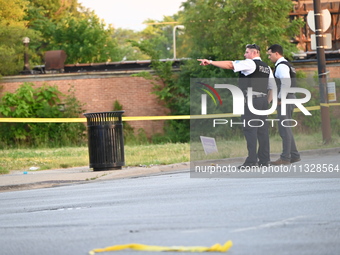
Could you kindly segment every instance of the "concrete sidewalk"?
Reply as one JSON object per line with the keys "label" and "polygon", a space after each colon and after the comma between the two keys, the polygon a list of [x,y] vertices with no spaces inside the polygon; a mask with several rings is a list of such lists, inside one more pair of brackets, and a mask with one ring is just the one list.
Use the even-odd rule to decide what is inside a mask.
{"label": "concrete sidewalk", "polygon": [[[146,176],[156,174],[175,172],[187,170],[188,172],[190,168],[190,162],[180,163],[168,165],[157,165],[149,167],[125,167],[121,170],[93,171],[89,166],[62,169],[29,171],[25,170],[20,170],[12,171],[8,174],[0,175],[0,192],[12,191],[29,189],[53,187],[56,186],[90,182],[95,181]],[[340,147],[336,148],[304,151],[300,152],[302,159],[305,156],[328,154],[340,154]],[[217,160],[210,161],[221,165],[224,164],[239,165],[244,162],[245,158],[233,158]],[[271,159],[276,160],[279,156],[279,154],[271,154]]]}
{"label": "concrete sidewalk", "polygon": [[37,170],[33,171],[27,170],[16,170],[4,175],[0,175],[0,192],[22,190],[28,189],[43,188],[65,185],[80,183],[84,183],[92,181],[126,178],[144,176],[160,173],[167,172],[181,171],[190,168],[190,162],[186,163],[183,163],[168,165],[145,167],[124,167],[120,170],[93,171],[89,166],[69,168],[48,170]]}

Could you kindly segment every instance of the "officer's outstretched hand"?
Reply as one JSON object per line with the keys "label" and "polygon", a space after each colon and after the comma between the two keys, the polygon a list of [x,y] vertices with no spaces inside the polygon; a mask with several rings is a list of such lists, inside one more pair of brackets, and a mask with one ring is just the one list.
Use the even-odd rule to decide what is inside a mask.
{"label": "officer's outstretched hand", "polygon": [[210,64],[210,60],[204,59],[197,59],[197,61],[201,61],[200,65],[201,65],[205,66]]}

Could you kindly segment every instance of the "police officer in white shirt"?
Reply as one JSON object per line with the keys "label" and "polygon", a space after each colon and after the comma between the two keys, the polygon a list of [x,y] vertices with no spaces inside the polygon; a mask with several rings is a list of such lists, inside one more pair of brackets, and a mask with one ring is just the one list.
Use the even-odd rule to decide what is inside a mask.
{"label": "police officer in white shirt", "polygon": [[[234,72],[239,72],[239,86],[246,96],[247,88],[252,86],[253,92],[253,105],[256,110],[268,110],[268,105],[272,98],[272,90],[276,85],[272,71],[268,65],[261,60],[260,55],[260,47],[255,44],[248,44],[244,53],[245,60],[227,61],[215,61],[204,59],[197,59],[201,61],[200,65],[213,65],[220,68],[234,70]],[[270,152],[269,139],[268,122],[264,120],[268,117],[267,116],[261,115],[256,115],[251,112],[245,99],[245,106],[244,113],[241,117],[244,124],[243,132],[247,142],[248,156],[243,164],[238,168],[244,168],[268,166],[270,159]],[[251,127],[249,124],[248,126],[249,120],[262,120],[260,121],[251,121]],[[257,141],[259,145],[257,151]]]}
{"label": "police officer in white shirt", "polygon": [[[301,160],[300,155],[297,149],[291,127],[286,127],[290,125],[287,124],[292,117],[294,108],[294,104],[286,104],[286,115],[281,115],[281,89],[284,88],[296,87],[296,73],[295,69],[283,56],[283,49],[281,45],[275,44],[269,47],[267,51],[268,57],[275,64],[275,68],[274,75],[278,89],[278,104],[277,111],[279,120],[278,125],[279,129],[279,133],[282,139],[282,144],[283,150],[280,156],[280,158],[275,161],[271,162],[272,165],[286,165],[297,162]],[[289,93],[286,98],[292,99],[296,98],[294,93]],[[285,121],[286,125],[285,126],[281,125],[282,121]]]}

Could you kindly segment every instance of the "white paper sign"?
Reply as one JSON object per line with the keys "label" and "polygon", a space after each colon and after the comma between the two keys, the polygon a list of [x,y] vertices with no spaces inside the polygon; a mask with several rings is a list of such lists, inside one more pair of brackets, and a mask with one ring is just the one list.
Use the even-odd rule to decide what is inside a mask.
{"label": "white paper sign", "polygon": [[328,101],[331,102],[335,102],[336,100],[336,87],[335,82],[328,82],[327,86],[328,92]]}
{"label": "white paper sign", "polygon": [[216,144],[215,138],[207,137],[204,136],[200,136],[201,141],[204,149],[205,154],[207,155],[213,153],[218,152],[218,150]]}

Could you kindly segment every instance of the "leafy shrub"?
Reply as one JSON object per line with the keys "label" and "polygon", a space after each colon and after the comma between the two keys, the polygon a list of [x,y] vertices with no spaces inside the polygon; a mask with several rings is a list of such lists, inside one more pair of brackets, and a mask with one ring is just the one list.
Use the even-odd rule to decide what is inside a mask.
{"label": "leafy shrub", "polygon": [[[75,98],[73,86],[68,90],[69,94],[65,95],[60,92],[56,86],[43,85],[42,87],[34,88],[34,83],[24,83],[13,93],[5,93],[0,102],[0,116],[7,118],[67,118],[78,117],[83,112],[81,103]],[[80,123],[38,123],[26,122],[22,123],[12,122],[7,123],[1,123],[0,130],[1,147],[11,146],[36,147],[49,147],[70,146],[79,145],[84,143],[84,132],[86,128],[84,124]]]}

